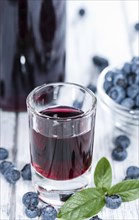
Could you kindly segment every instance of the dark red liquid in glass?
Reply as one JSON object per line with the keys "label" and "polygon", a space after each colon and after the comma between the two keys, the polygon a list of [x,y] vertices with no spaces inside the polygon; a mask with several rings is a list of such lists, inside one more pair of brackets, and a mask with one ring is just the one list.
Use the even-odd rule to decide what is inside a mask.
{"label": "dark red liquid in glass", "polygon": [[[58,137],[48,137],[43,135],[33,130],[30,131],[31,143],[31,156],[32,164],[38,173],[45,177],[56,180],[68,180],[79,176],[89,169],[92,161],[93,145],[93,132],[89,131],[80,135],[62,138]],[[53,117],[58,117],[62,118],[67,117],[80,116],[83,112],[77,109],[73,108],[61,107],[57,107],[59,108],[54,108],[43,111],[42,114]]]}
{"label": "dark red liquid in glass", "polygon": [[59,82],[64,81],[65,73],[65,44],[66,10],[66,1],[56,0],[0,0],[0,108],[11,111],[17,111],[26,110],[26,98],[30,91],[36,87],[45,83],[54,82]]}

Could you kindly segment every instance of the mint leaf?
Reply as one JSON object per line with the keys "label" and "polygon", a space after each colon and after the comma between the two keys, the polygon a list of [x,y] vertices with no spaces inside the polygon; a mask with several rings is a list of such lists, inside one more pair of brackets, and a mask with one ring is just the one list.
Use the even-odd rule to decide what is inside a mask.
{"label": "mint leaf", "polygon": [[138,198],[139,198],[139,180],[126,180],[124,181],[119,183],[115,185],[108,191],[108,195],[117,194],[120,196],[121,196],[123,202],[126,202],[134,200]]}
{"label": "mint leaf", "polygon": [[108,160],[104,157],[101,159],[100,159],[95,169],[94,176],[94,182],[96,186],[96,187],[100,188],[104,188],[109,189],[111,187],[112,179],[112,171],[111,166]]}
{"label": "mint leaf", "polygon": [[58,218],[61,218],[67,220],[80,220],[91,217],[91,216],[95,215],[104,207],[105,203],[104,197],[104,193],[101,189],[93,188],[89,188],[78,192],[74,195],[69,198],[61,208],[59,213],[58,214]]}

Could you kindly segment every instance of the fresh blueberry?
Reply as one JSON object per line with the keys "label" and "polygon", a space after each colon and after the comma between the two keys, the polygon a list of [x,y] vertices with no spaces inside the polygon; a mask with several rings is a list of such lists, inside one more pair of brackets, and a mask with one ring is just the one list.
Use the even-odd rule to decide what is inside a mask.
{"label": "fresh blueberry", "polygon": [[131,68],[131,72],[138,74],[139,74],[139,61],[137,62],[133,62]]}
{"label": "fresh blueberry", "polygon": [[105,196],[106,207],[112,209],[117,209],[119,206],[120,208],[120,206],[122,202],[122,198],[118,195],[111,195],[109,196]]}
{"label": "fresh blueberry", "polygon": [[127,136],[123,135],[118,135],[120,136],[117,136],[114,142],[115,146],[118,147],[127,148],[130,144],[130,140]]}
{"label": "fresh blueberry", "polygon": [[81,8],[80,10],[79,8],[79,14],[81,17],[85,15],[85,9]]}
{"label": "fresh blueberry", "polygon": [[134,100],[131,98],[125,98],[121,103],[121,105],[129,109],[132,109],[135,104]]}
{"label": "fresh blueberry", "polygon": [[128,87],[127,90],[127,95],[132,98],[135,98],[139,92],[139,87],[136,85],[132,85]]}
{"label": "fresh blueberry", "polygon": [[128,177],[130,176],[125,176],[124,180],[130,180],[134,178]]}
{"label": "fresh blueberry", "polygon": [[112,81],[105,81],[103,85],[103,87],[106,93],[108,93],[112,86]]}
{"label": "fresh blueberry", "polygon": [[60,200],[64,202],[68,200],[72,195],[73,194],[61,194],[60,196]]}
{"label": "fresh blueberry", "polygon": [[121,87],[126,88],[127,84],[127,80],[125,76],[120,72],[116,74],[115,74],[113,79],[113,83],[115,86],[118,85]]}
{"label": "fresh blueberry", "polygon": [[139,74],[136,74],[135,77],[135,85],[136,83],[139,87]]}
{"label": "fresh blueberry", "polygon": [[93,63],[97,66],[101,68],[101,70],[108,66],[109,64],[108,60],[106,58],[99,56],[94,56],[93,59]]}
{"label": "fresh blueberry", "polygon": [[6,171],[12,168],[14,168],[14,166],[12,162],[8,161],[2,161],[0,164],[0,173],[4,174]]}
{"label": "fresh blueberry", "polygon": [[34,192],[27,192],[27,193],[23,195],[22,201],[24,205],[28,208],[32,208],[30,207],[34,208],[32,207],[37,207],[37,206],[39,202],[38,194]]}
{"label": "fresh blueberry", "polygon": [[138,31],[139,31],[139,23],[136,23],[135,26],[135,30]]}
{"label": "fresh blueberry", "polygon": [[125,63],[123,67],[122,68],[122,72],[127,75],[128,74],[131,72],[131,63]]}
{"label": "fresh blueberry", "polygon": [[4,174],[5,178],[7,181],[8,182],[11,184],[15,184],[16,182],[17,181],[18,181],[20,177],[20,173],[17,169],[13,168],[6,170]]}
{"label": "fresh blueberry", "polygon": [[124,99],[126,95],[125,91],[122,87],[118,86],[116,86],[112,87],[109,91],[108,94],[112,99],[118,103],[119,103]]}
{"label": "fresh blueberry", "polygon": [[131,63],[138,63],[139,61],[139,56],[134,56],[131,61]]}
{"label": "fresh blueberry", "polygon": [[0,147],[0,160],[3,160],[8,158],[8,153],[7,149]]}
{"label": "fresh blueberry", "polygon": [[114,74],[116,74],[116,72],[112,71],[108,71],[105,76],[105,80],[108,81],[113,81]]}
{"label": "fresh blueberry", "polygon": [[78,109],[81,109],[83,104],[83,102],[78,100],[78,99],[74,101],[73,106]]}
{"label": "fresh blueberry", "polygon": [[130,86],[134,84],[136,80],[136,74],[132,72],[131,73],[127,75],[128,86],[129,84]]}
{"label": "fresh blueberry", "polygon": [[126,172],[127,176],[133,179],[135,179],[139,178],[139,167],[135,166],[132,166],[128,167],[128,168]]}
{"label": "fresh blueberry", "polygon": [[98,217],[98,215],[94,216],[88,220],[102,220],[102,219]]}
{"label": "fresh blueberry", "polygon": [[86,87],[89,89],[93,92],[96,93],[97,89],[95,85],[91,84],[90,84]]}
{"label": "fresh blueberry", "polygon": [[119,147],[114,148],[112,152],[112,158],[117,161],[122,161],[126,159],[127,157],[127,152],[123,147],[117,146]]}
{"label": "fresh blueberry", "polygon": [[138,108],[139,108],[139,93],[135,98],[135,103]]}
{"label": "fresh blueberry", "polygon": [[31,180],[32,178],[31,169],[31,165],[30,164],[26,164],[21,171],[21,176],[22,176],[24,180]]}
{"label": "fresh blueberry", "polygon": [[40,220],[55,220],[57,215],[57,212],[55,208],[50,205],[47,206],[43,208],[42,207],[41,213],[42,219]]}
{"label": "fresh blueberry", "polygon": [[41,215],[41,210],[37,207],[36,207],[29,209],[30,208],[26,208],[25,211],[26,216],[30,218],[34,218]]}

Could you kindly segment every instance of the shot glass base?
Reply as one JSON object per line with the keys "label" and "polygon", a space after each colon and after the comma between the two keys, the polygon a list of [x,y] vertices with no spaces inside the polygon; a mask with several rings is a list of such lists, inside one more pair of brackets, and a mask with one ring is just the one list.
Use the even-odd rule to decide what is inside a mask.
{"label": "shot glass base", "polygon": [[78,191],[86,188],[91,185],[91,169],[89,169],[82,175],[76,178],[69,180],[65,180],[59,181],[46,178],[45,178],[38,173],[32,168],[32,178],[33,184],[35,188],[39,195],[39,197],[43,202],[51,204],[55,206],[59,207],[74,193]]}

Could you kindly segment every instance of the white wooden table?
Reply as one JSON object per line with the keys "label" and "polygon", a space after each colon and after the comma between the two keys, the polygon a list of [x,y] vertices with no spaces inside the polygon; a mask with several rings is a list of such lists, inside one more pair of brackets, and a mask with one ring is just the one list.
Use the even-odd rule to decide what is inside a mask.
{"label": "white wooden table", "polygon": [[[66,81],[75,82],[86,86],[91,81],[96,80],[95,68],[93,67],[91,57],[96,54],[109,58],[110,64],[114,65],[129,60],[134,55],[139,55],[139,37],[137,33],[134,29],[134,25],[138,20],[139,13],[138,8],[138,1],[134,0],[123,0],[119,1],[115,0],[95,0],[67,0],[67,72]],[[1,111],[0,146],[6,146],[9,150],[9,160],[13,161],[16,165],[18,169],[21,169],[24,165],[30,161],[29,152],[28,122],[27,120],[27,112],[17,114]],[[28,219],[25,215],[23,210],[22,199],[23,194],[33,189],[31,182],[20,180],[14,185],[11,185],[6,182],[2,176],[0,176],[0,208],[1,206],[0,217],[1,220],[24,220]],[[110,161],[112,166],[113,172],[114,183],[120,181],[125,177],[125,173],[128,166],[133,165],[139,166],[139,149],[138,142],[128,150],[128,158],[122,162],[116,162],[111,159],[111,150],[113,147],[107,138],[105,140],[103,136],[102,126],[103,118],[99,117],[96,124],[96,131],[94,149],[93,166],[93,170],[97,162],[102,156],[106,156]],[[119,209],[113,210],[105,208],[98,215],[104,220],[139,220],[139,200],[128,203],[124,203]],[[86,15],[79,20],[78,11],[80,7],[86,8]]]}

